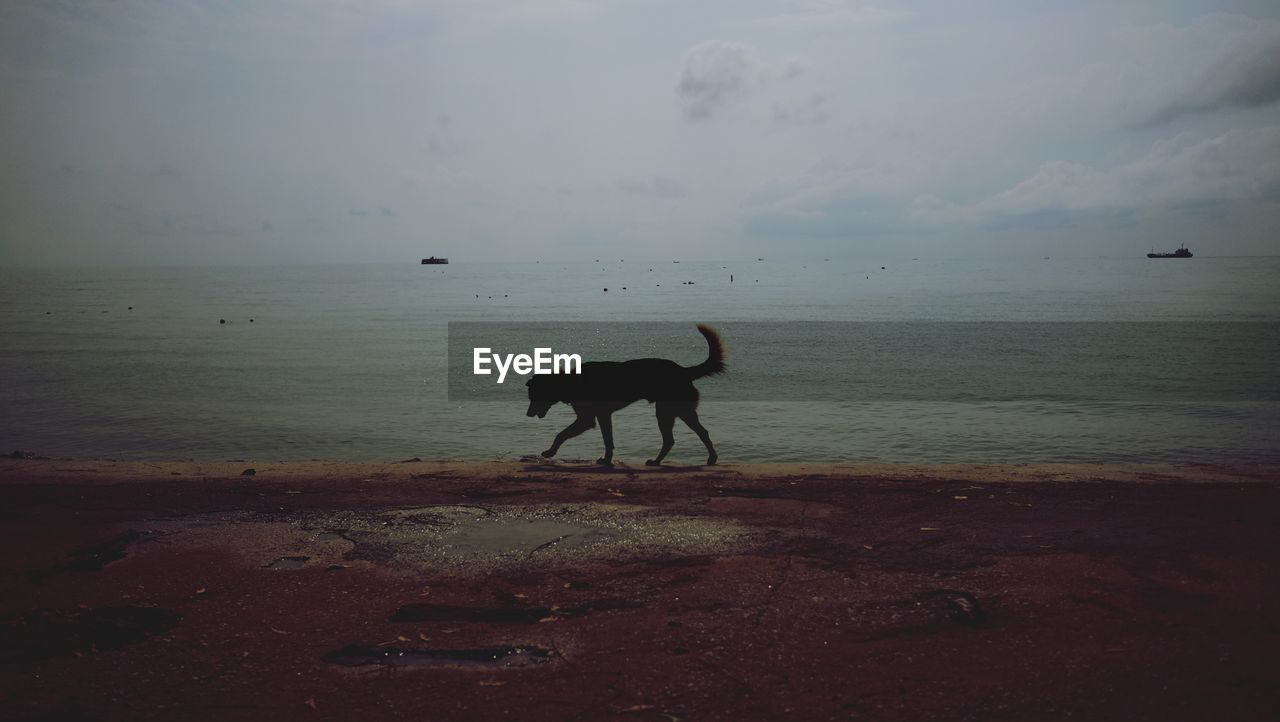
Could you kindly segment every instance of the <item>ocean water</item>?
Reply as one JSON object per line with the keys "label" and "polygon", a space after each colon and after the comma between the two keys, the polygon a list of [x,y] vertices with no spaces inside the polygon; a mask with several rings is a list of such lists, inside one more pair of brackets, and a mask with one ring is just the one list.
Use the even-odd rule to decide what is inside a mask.
{"label": "ocean water", "polygon": [[[680,263],[611,258],[573,263],[406,265],[0,270],[0,379],[0,448],[55,456],[136,459],[511,459],[542,450],[573,415],[561,404],[542,420],[526,418],[521,378],[500,398],[481,401],[448,393],[448,324],[596,324],[601,334],[624,337],[649,322],[688,324],[688,333],[647,354],[695,364],[706,352],[694,322],[720,324],[730,351],[731,373],[699,382],[702,416],[725,462],[864,461],[904,463],[1093,461],[1260,462],[1280,460],[1280,401],[1266,368],[1280,344],[1280,258],[1197,258],[1189,260],[1107,259],[742,260]],[[904,384],[896,357],[876,366],[850,359],[847,346],[804,336],[805,330],[891,323],[909,329],[942,322],[951,334],[988,333],[994,323],[1029,337],[1053,335],[1070,323],[1110,330],[1080,352],[1082,362],[1055,366],[1055,387],[1077,393],[957,396],[956,356],[928,346],[909,356],[910,384]],[[1211,351],[1217,346],[1209,330],[1228,324],[1235,342],[1220,353],[1178,355],[1182,378],[1220,379],[1229,360],[1253,368],[1249,383],[1186,394],[1127,393],[1128,383],[1107,385],[1108,364],[1088,360],[1132,356],[1126,336],[1149,338]],[[651,407],[640,402],[615,415],[616,459],[638,464],[656,452],[659,438]],[[966,378],[997,389],[1010,368],[1008,348],[975,335],[965,346],[971,360],[986,350],[1003,364],[968,364]],[[768,352],[785,358],[790,347],[803,347],[805,373],[778,372],[762,382],[759,370]],[[704,455],[697,438],[679,423],[669,463],[699,463]],[[882,390],[860,396],[852,385],[826,398],[814,392],[814,378],[858,374],[862,388]],[[562,458],[595,458],[601,451],[600,435],[594,429],[564,445]],[[1160,379],[1164,365],[1157,353],[1141,360]],[[784,329],[792,340],[769,343],[768,328]]]}

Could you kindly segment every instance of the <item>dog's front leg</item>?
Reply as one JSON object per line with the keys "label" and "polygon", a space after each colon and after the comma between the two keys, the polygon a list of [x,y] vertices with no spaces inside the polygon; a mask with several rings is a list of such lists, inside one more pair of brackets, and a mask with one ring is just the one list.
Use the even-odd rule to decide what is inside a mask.
{"label": "dog's front leg", "polygon": [[597,418],[603,439],[605,450],[604,456],[596,461],[598,463],[605,466],[612,466],[612,458],[614,446],[612,427],[611,415],[607,413],[598,416]]}
{"label": "dog's front leg", "polygon": [[554,457],[563,443],[569,439],[577,436],[583,433],[592,427],[595,423],[592,417],[580,415],[567,427],[556,436],[551,447],[540,454],[546,458]]}

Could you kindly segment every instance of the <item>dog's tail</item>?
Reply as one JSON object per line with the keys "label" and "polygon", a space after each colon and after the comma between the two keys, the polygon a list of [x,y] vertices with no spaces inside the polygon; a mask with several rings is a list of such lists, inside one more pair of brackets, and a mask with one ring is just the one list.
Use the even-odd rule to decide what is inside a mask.
{"label": "dog's tail", "polygon": [[708,356],[707,360],[699,364],[685,369],[691,380],[722,373],[726,371],[724,343],[716,330],[705,324],[698,324],[697,329],[706,339],[708,346]]}

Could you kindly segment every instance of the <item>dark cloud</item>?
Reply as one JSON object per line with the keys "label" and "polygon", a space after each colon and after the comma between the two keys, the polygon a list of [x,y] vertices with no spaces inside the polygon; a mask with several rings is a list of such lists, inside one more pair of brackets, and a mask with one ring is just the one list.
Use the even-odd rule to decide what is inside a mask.
{"label": "dark cloud", "polygon": [[1280,100],[1280,33],[1272,33],[1263,41],[1242,46],[1210,67],[1189,91],[1162,108],[1140,125],[1147,128],[1163,125],[1187,115],[1217,112],[1224,109],[1261,107]]}
{"label": "dark cloud", "polygon": [[715,40],[709,40],[690,49],[686,55],[684,68],[677,88],[686,120],[695,121],[708,118],[721,106],[745,90],[753,64],[746,46]]}

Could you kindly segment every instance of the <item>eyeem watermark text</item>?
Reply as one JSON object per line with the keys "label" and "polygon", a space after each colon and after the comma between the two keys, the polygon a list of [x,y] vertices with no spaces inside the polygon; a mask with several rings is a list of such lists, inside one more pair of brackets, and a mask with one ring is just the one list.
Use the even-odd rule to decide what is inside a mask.
{"label": "eyeem watermark text", "polygon": [[582,361],[580,354],[553,354],[550,348],[535,348],[533,356],[526,354],[500,354],[492,353],[489,347],[474,347],[473,352],[473,373],[477,375],[489,375],[493,372],[489,367],[490,362],[497,368],[498,376],[497,383],[502,384],[509,370],[521,376],[531,374],[581,374]]}

